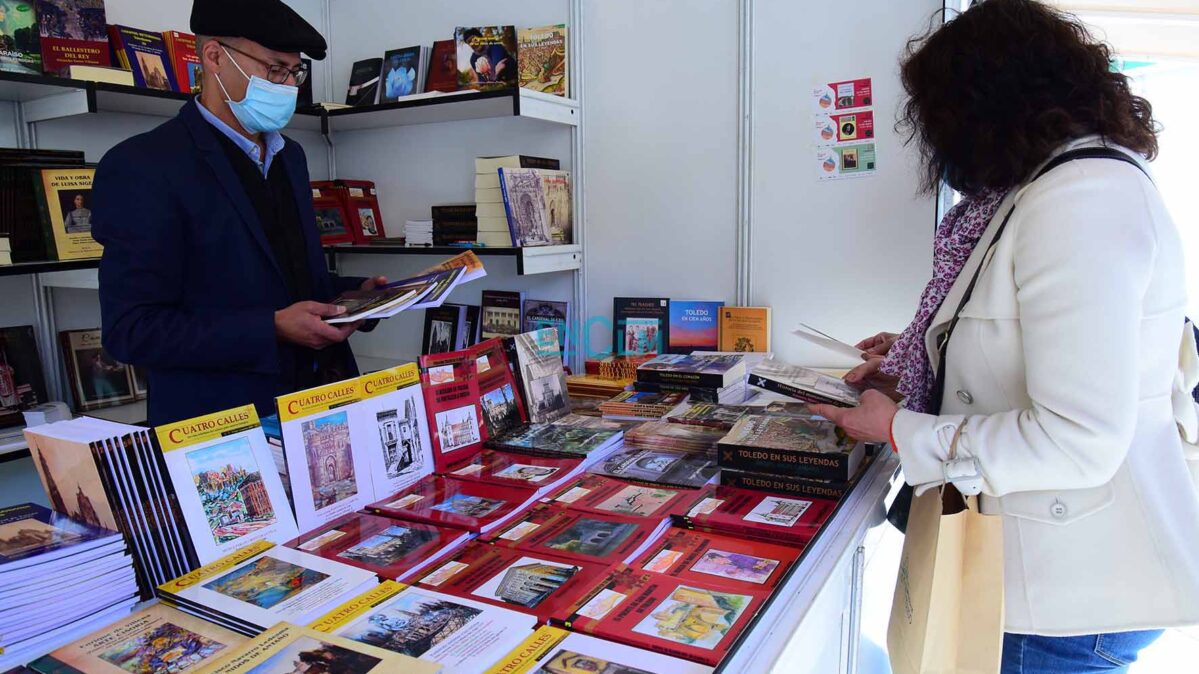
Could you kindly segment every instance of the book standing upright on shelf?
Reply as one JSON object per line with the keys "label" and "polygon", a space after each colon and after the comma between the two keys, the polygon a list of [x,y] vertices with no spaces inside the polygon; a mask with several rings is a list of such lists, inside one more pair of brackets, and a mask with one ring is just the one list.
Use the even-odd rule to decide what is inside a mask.
{"label": "book standing upright on shelf", "polygon": [[461,350],[467,347],[468,336],[466,330],[466,305],[447,305],[436,308],[426,309],[425,313],[422,355],[445,353]]}
{"label": "book standing upright on shelf", "polygon": [[355,62],[352,67],[349,83],[344,104],[355,107],[361,107],[373,105],[377,103],[380,90],[379,84],[383,63],[383,58],[371,58]]}
{"label": "book standing upright on shelf", "polygon": [[134,74],[135,86],[164,91],[175,91],[179,90],[163,34],[124,26],[113,25],[108,28],[111,47],[122,67],[129,70]]}
{"label": "book standing upright on shelf", "polygon": [[8,8],[4,16],[5,32],[12,42],[0,51],[0,71],[13,72],[30,75],[39,75],[43,73],[39,36],[39,28],[37,14],[35,10],[36,2],[24,2]]}
{"label": "book standing upright on shelf", "polygon": [[566,374],[556,329],[551,327],[518,335],[513,338],[516,356],[515,366],[529,407],[529,419],[534,423],[550,423],[571,413],[571,404],[566,385]]}
{"label": "book standing upright on shelf", "polygon": [[379,104],[394,103],[401,98],[422,92],[424,87],[429,48],[418,45],[389,51],[383,56],[380,78]]}
{"label": "book standing upright on shelf", "polygon": [[440,354],[422,356],[420,360],[421,380],[429,423],[436,470],[441,471],[472,455],[482,448],[483,437],[482,420],[475,369],[476,365],[465,350]]}
{"label": "book standing upright on shelf", "polygon": [[516,30],[514,26],[488,26],[484,27],[458,27],[455,31],[459,88],[488,91],[515,87],[518,79]]}
{"label": "book standing upright on shelf", "polygon": [[523,28],[518,31],[518,54],[520,75],[519,86],[523,88],[564,97],[568,95],[568,68],[567,27],[562,24],[533,28]]}
{"label": "book standing upright on shelf", "polygon": [[130,368],[112,358],[103,348],[100,329],[67,331],[60,334],[65,366],[75,402],[75,408],[83,412],[134,402],[136,396]]}
{"label": "book standing upright on shelf", "polygon": [[676,354],[690,354],[696,351],[719,351],[719,319],[723,303],[711,301],[688,301],[670,300],[669,305],[669,341],[667,345],[667,353]]}
{"label": "book standing upright on shelf", "polygon": [[430,51],[427,73],[424,90],[429,92],[434,91],[449,93],[458,91],[457,56],[456,40],[435,40]]}
{"label": "book standing upright on shelf", "polygon": [[111,62],[107,31],[107,24],[103,0],[36,0],[43,68],[46,74],[61,75],[67,67],[74,64],[104,66],[109,66]]}
{"label": "book standing upright on shelf", "polygon": [[719,350],[723,352],[769,352],[771,343],[771,309],[767,307],[726,307],[721,308],[719,323]]}
{"label": "book standing upright on shelf", "polygon": [[47,401],[48,396],[35,336],[32,325],[0,328],[0,428],[23,423],[22,411]]}
{"label": "book standing upright on shelf", "polygon": [[557,330],[560,351],[564,354],[568,354],[570,341],[568,337],[568,330],[570,323],[570,304],[566,302],[526,299],[523,304],[522,333],[534,332],[544,328],[553,328]]}
{"label": "book standing upright on shelf", "polygon": [[511,337],[521,333],[521,309],[523,302],[523,293],[511,291],[484,290],[482,294],[481,309],[481,339],[488,339],[496,337]]}
{"label": "book standing upright on shelf", "polygon": [[629,355],[662,354],[669,343],[669,300],[665,298],[636,298],[616,297],[613,301],[613,354],[619,356]]}
{"label": "book standing upright on shelf", "polygon": [[199,94],[201,86],[201,64],[197,51],[197,46],[195,36],[191,34],[173,30],[162,33],[175,78],[176,90],[184,93]]}
{"label": "book standing upright on shelf", "polygon": [[91,233],[91,192],[95,169],[91,168],[63,169],[41,169],[40,182],[36,193],[47,250],[50,251],[50,259],[67,260],[101,257],[103,247],[93,239]]}

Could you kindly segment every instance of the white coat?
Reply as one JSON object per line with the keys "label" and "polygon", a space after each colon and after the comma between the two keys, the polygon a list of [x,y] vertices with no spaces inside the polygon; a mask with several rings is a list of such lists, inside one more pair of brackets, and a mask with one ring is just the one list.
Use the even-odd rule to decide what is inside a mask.
{"label": "white coat", "polygon": [[[1108,158],[1070,161],[1007,196],[926,333],[926,349],[938,367],[936,347],[1001,220],[1014,202],[1016,211],[981,275],[948,347],[944,404],[939,417],[900,410],[891,427],[907,482],[917,486],[943,482],[943,468],[955,430],[964,423],[958,456],[977,458],[984,481],[981,511],[1004,517],[1006,630],[1014,633],[1065,636],[1199,624],[1199,498],[1189,477],[1172,403],[1183,335],[1186,293],[1183,250],[1177,231],[1152,182],[1134,166]],[[1060,148],[1100,145],[1093,137]]]}

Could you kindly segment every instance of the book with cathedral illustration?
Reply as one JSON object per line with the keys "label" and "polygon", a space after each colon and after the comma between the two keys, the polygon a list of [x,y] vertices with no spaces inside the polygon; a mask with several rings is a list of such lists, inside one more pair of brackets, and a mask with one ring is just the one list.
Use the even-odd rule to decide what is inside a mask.
{"label": "book with cathedral illustration", "polygon": [[156,589],[160,601],[190,614],[207,619],[240,633],[254,636],[282,621],[306,624],[325,614],[328,610],[376,585],[379,579],[371,572],[305,552],[275,545],[267,541],[259,541],[232,554],[165,583]]}
{"label": "book with cathedral illustration", "polygon": [[202,670],[204,674],[263,674],[288,672],[297,673],[391,674],[397,672],[408,674],[436,674],[440,667],[370,645],[333,636],[287,622],[281,622],[249,641],[233,649]]}
{"label": "book with cathedral illustration", "polygon": [[435,470],[442,471],[474,454],[482,448],[484,428],[475,363],[467,350],[420,356],[420,376],[430,430]]}
{"label": "book with cathedral illustration", "polygon": [[168,475],[189,533],[190,543],[200,564],[207,564],[259,540],[282,543],[296,537],[299,532],[254,406],[241,407],[158,427],[155,432]]}
{"label": "book with cathedral illustration", "polygon": [[482,672],[525,638],[538,622],[533,616],[477,601],[385,580],[378,586],[338,607],[310,626],[316,630],[405,655],[442,666],[444,672]]}
{"label": "book with cathedral illustration", "polygon": [[718,444],[719,465],[723,468],[761,473],[848,482],[857,474],[867,457],[865,444],[853,440],[829,421],[791,417],[751,415],[740,419]]}
{"label": "book with cathedral illustration", "polygon": [[630,448],[619,450],[591,468],[590,472],[616,478],[668,486],[687,488],[697,488],[706,485],[718,471],[715,456],[700,452],[665,449],[642,449]]}
{"label": "book with cathedral illustration", "polygon": [[276,399],[296,522],[302,534],[366,506],[374,496],[369,450],[364,441],[355,441],[350,429],[350,420],[355,411],[351,408],[363,398],[360,380],[353,379],[282,396]]}
{"label": "book with cathedral illustration", "polygon": [[199,671],[247,641],[247,637],[163,604],[154,604],[134,613],[112,624],[103,627],[30,663],[29,667],[36,672],[47,674],[127,674],[131,672],[170,672]]}
{"label": "book with cathedral illustration", "polygon": [[453,468],[446,474],[460,479],[500,485],[535,488],[540,496],[553,490],[586,468],[581,458],[548,457],[520,454],[486,449]]}
{"label": "book with cathedral illustration", "polygon": [[566,485],[557,493],[546,499],[548,503],[575,511],[634,517],[660,518],[683,513],[694,501],[698,494],[696,490],[633,483],[597,474],[587,474]]}
{"label": "book with cathedral illustration", "polygon": [[501,527],[481,536],[480,540],[496,546],[522,551],[529,554],[547,554],[581,562],[592,562],[611,565],[628,562],[639,554],[645,546],[671,524],[668,518],[650,518],[580,512],[539,504]]}
{"label": "book with cathedral illustration", "polygon": [[566,172],[533,168],[498,168],[500,188],[511,237],[515,245],[529,247],[571,243],[573,234],[570,174]]}
{"label": "book with cathedral illustration", "polygon": [[538,330],[517,335],[513,338],[516,357],[514,364],[528,404],[529,420],[535,423],[549,423],[566,416],[572,411],[566,384],[566,374],[560,342],[555,328],[547,327]]}
{"label": "book with cathedral illustration", "polygon": [[524,642],[496,662],[491,669],[485,670],[482,674],[571,674],[587,672],[610,674],[650,674],[662,672],[673,674],[712,674],[711,667],[584,634],[575,633],[551,626],[542,626],[526,638]]}
{"label": "book with cathedral illustration", "polygon": [[803,552],[804,547],[748,540],[738,536],[704,532],[672,527],[647,547],[630,565],[635,570],[663,574],[683,582],[725,587],[733,589],[774,589]]}
{"label": "book with cathedral illustration", "polygon": [[719,663],[768,597],[768,591],[763,589],[729,589],[702,583],[693,583],[619,566],[588,593],[565,610],[554,615],[553,622],[575,631],[713,666]]}
{"label": "book with cathedral illustration", "polygon": [[117,25],[110,25],[108,29],[110,45],[122,68],[131,71],[134,77],[135,86],[164,91],[179,91],[178,85],[166,44],[161,33]]}
{"label": "book with cathedral illustration", "polygon": [[806,545],[832,515],[837,506],[837,501],[814,498],[805,499],[787,495],[766,493],[722,485],[708,485],[686,513],[675,518],[680,525],[702,531],[722,533],[758,540]]}
{"label": "book with cathedral illustration", "polygon": [[450,559],[430,570],[413,584],[419,587],[455,596],[462,597],[536,616],[543,622],[571,605],[602,580],[607,568],[604,564],[573,561],[553,555],[531,554],[474,541],[469,543]]}
{"label": "book with cathedral illustration", "polygon": [[287,543],[287,547],[318,555],[322,557],[368,570],[382,578],[400,580],[419,572],[445,552],[456,549],[470,539],[469,533],[460,529],[452,529],[428,524],[403,521],[367,513],[352,513]]}
{"label": "book with cathedral illustration", "polygon": [[7,589],[11,572],[65,558],[82,559],[73,557],[92,550],[115,552],[124,550],[124,542],[119,532],[82,522],[35,504],[28,503],[0,508],[0,573],[4,574],[0,587]]}
{"label": "book with cathedral illustration", "polygon": [[363,447],[368,457],[372,490],[371,500],[380,499],[410,486],[434,471],[433,451],[418,367],[411,363],[359,377],[362,400],[350,408],[351,441]]}
{"label": "book with cathedral illustration", "polygon": [[385,516],[409,521],[429,523],[478,533],[489,531],[500,526],[536,500],[536,491],[530,488],[494,485],[451,477],[429,476],[410,488],[369,505],[368,510]]}
{"label": "book with cathedral illustration", "polygon": [[844,407],[856,407],[860,401],[860,393],[840,379],[808,368],[792,365],[773,359],[768,359],[756,365],[749,372],[749,386],[791,397],[806,402],[828,404]]}

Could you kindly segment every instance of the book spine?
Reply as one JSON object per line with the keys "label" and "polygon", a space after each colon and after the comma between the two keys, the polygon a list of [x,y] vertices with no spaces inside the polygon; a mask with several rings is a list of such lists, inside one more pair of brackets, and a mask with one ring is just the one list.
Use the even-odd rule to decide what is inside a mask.
{"label": "book spine", "polygon": [[560,160],[555,159],[521,155],[519,158],[520,167],[528,169],[561,170]]}
{"label": "book spine", "polygon": [[639,381],[634,383],[634,390],[641,392],[680,392],[689,394],[691,402],[719,403],[719,389],[710,387],[690,387],[685,385],[670,383],[656,383]]}
{"label": "book spine", "polygon": [[683,387],[723,388],[726,384],[724,376],[720,374],[697,372],[687,372],[645,369],[640,369],[637,374],[638,381],[662,384],[671,384]]}
{"label": "book spine", "polygon": [[506,216],[508,222],[509,232],[513,246],[519,246],[519,240],[517,235],[516,222],[516,218],[511,206],[506,181],[505,172],[501,169],[497,171],[499,176],[500,186]]}
{"label": "book spine", "polygon": [[825,480],[848,481],[850,477],[848,456],[844,454],[825,454],[727,444],[722,442],[718,444],[718,465],[723,469],[729,469],[783,476],[811,478]]}
{"label": "book spine", "polygon": [[852,482],[822,480],[793,476],[776,475],[728,469],[721,469],[720,484],[745,489],[805,498],[818,498],[839,500],[852,489]]}
{"label": "book spine", "polygon": [[851,407],[843,402],[789,385],[760,375],[750,375],[750,381],[752,386],[810,403],[829,404],[839,407]]}
{"label": "book spine", "polygon": [[42,237],[45,260],[59,260],[59,255],[54,233],[54,224],[50,213],[48,199],[46,192],[45,181],[41,176],[40,172],[34,171],[33,178],[35,185],[35,191]]}

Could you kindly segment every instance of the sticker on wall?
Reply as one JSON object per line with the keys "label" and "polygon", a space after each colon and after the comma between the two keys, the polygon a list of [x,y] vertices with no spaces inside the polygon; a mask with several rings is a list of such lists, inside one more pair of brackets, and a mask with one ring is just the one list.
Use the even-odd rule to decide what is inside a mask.
{"label": "sticker on wall", "polygon": [[874,140],[874,119],[872,110],[865,110],[848,113],[822,114],[814,114],[815,143],[822,146],[846,143],[853,143]]}
{"label": "sticker on wall", "polygon": [[859,79],[829,83],[813,88],[813,98],[816,110],[820,112],[839,112],[869,107],[873,106],[872,78],[863,78]]}
{"label": "sticker on wall", "polygon": [[829,180],[862,177],[874,174],[877,170],[875,148],[874,143],[819,148],[816,153],[819,178],[823,180]]}

